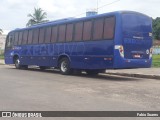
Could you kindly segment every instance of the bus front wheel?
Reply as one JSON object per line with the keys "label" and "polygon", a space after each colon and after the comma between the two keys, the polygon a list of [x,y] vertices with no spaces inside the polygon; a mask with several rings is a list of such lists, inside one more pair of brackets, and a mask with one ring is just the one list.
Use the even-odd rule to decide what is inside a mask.
{"label": "bus front wheel", "polygon": [[15,68],[17,69],[21,69],[22,66],[20,65],[20,61],[18,57],[16,58],[15,58],[14,62],[15,60]]}
{"label": "bus front wheel", "polygon": [[22,65],[21,66],[20,61],[18,57],[17,58],[16,57],[14,61],[15,65],[15,68],[18,69],[27,69],[29,67],[26,65]]}
{"label": "bus front wheel", "polygon": [[72,74],[71,73],[70,62],[68,58],[62,58],[59,63],[59,66],[61,74],[66,75]]}

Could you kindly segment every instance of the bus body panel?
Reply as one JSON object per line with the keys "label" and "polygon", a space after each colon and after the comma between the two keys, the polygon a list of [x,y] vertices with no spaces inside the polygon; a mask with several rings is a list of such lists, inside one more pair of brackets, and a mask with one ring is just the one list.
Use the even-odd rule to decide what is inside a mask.
{"label": "bus body panel", "polygon": [[[44,66],[57,67],[58,63],[58,58],[63,55],[65,55],[69,57],[71,62],[71,68],[82,69],[101,69],[112,68],[113,64],[113,53],[114,45],[113,40],[103,40],[103,42],[96,41],[92,42],[83,42],[63,43],[49,44],[37,45],[17,46],[18,50],[12,50],[12,52],[13,56],[17,54],[20,58],[22,66],[23,65],[31,65]],[[10,60],[11,61],[6,61],[6,64],[13,64],[13,57],[11,57],[10,56]],[[112,58],[112,60],[108,60],[105,58]],[[7,52],[10,53],[10,51]],[[101,46],[103,47],[98,47]],[[7,60],[7,56],[6,59]]]}
{"label": "bus body panel", "polygon": [[[121,25],[119,28],[121,28],[121,41],[122,43],[118,45],[122,45],[124,49],[124,57],[120,56],[120,54],[119,50],[115,49],[115,64],[114,68],[138,68],[142,67],[146,68],[151,67],[152,61],[151,55],[150,51],[152,46],[152,22],[150,17],[143,15],[139,13],[122,13],[121,16],[121,20],[119,20],[119,22],[121,21]],[[116,38],[115,40],[117,40]]]}
{"label": "bus body panel", "polygon": [[[123,17],[123,12],[115,12],[107,14],[92,17],[76,19],[66,23],[65,22],[55,23],[50,23],[45,26],[45,24],[41,26],[42,27],[49,27],[55,25],[63,24],[74,23],[84,20],[84,21],[97,19],[98,18],[104,18],[112,16],[115,16],[116,20],[115,25],[114,38],[108,40],[104,39],[98,40],[92,40],[93,38],[91,36],[91,40],[85,41],[80,41],[74,42],[74,39],[72,42],[68,42],[44,44],[37,44],[19,45],[15,45],[10,49],[5,49],[5,64],[14,64],[14,60],[13,58],[15,55],[19,57],[22,65],[35,65],[39,66],[58,67],[59,59],[63,56],[67,56],[70,61],[70,67],[76,69],[84,69],[82,70],[91,69],[102,69],[125,68],[131,68],[150,67],[152,60],[150,56],[150,49],[152,45],[152,39],[150,35],[152,33],[151,26],[151,21],[148,21],[146,26],[141,27],[146,28],[137,32],[133,31],[140,26],[133,25],[134,30],[132,29],[126,29],[127,26],[131,26],[132,23],[128,24],[126,20],[128,20],[128,16]],[[136,12],[125,12],[128,14],[132,13],[131,17],[138,17],[135,19],[139,19],[139,16],[145,20],[149,18],[145,16]],[[34,26],[29,28],[12,31],[9,35],[15,32],[19,31],[30,30],[40,28],[40,26]],[[120,51],[117,46],[123,46],[124,50],[124,57],[120,55]],[[142,55],[142,58],[133,58],[133,55],[138,55]],[[142,41],[139,39],[143,37]],[[139,21],[142,23],[142,20]],[[149,50],[149,55],[148,53]]]}

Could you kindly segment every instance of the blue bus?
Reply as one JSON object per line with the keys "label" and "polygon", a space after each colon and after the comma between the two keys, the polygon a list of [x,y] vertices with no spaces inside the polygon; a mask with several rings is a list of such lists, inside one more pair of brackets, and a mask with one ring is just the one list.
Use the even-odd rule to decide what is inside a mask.
{"label": "blue bus", "polygon": [[39,68],[43,70],[49,67],[52,67],[60,69],[60,72],[65,75],[70,74],[75,70],[84,71],[89,74],[97,74],[106,70],[107,69],[113,69],[136,68],[146,68],[151,67],[152,59],[152,19],[146,15],[137,12],[131,11],[117,11],[115,12],[107,13],[88,17],[67,19],[54,21],[42,24],[32,26],[27,28],[19,29],[14,30],[9,33],[6,40],[5,51],[5,64],[15,64],[16,69],[26,68],[30,65],[34,65],[39,66]]}

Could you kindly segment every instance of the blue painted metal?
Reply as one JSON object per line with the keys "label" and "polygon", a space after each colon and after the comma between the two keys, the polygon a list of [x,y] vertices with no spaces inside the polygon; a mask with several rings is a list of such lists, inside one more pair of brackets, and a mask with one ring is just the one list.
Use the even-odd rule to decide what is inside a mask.
{"label": "blue painted metal", "polygon": [[[33,65],[44,66],[57,67],[58,63],[58,59],[62,56],[68,57],[71,62],[71,68],[82,69],[101,69],[124,68],[133,68],[146,67],[150,67],[152,60],[146,52],[146,51],[151,49],[152,44],[152,40],[148,33],[152,32],[151,27],[151,22],[147,16],[140,13],[128,11],[118,11],[110,13],[88,17],[82,18],[57,21],[50,22],[45,24],[35,26],[27,28],[19,29],[10,32],[17,32],[15,31],[27,30],[44,27],[51,26],[59,24],[67,23],[71,23],[79,21],[93,19],[98,17],[113,16],[113,14],[116,18],[116,22],[115,35],[113,40],[108,40],[90,41],[80,42],[58,43],[52,44],[30,45],[14,46],[12,50],[5,51],[5,60],[6,64],[14,64],[13,59],[14,55],[18,55],[22,65]],[[131,24],[133,24],[132,22],[126,23],[128,18],[123,16],[126,14],[130,14],[133,17],[137,17],[137,19],[142,16],[144,21],[148,22],[142,28],[144,29],[138,29],[139,26],[133,26],[133,30]],[[117,45],[122,45],[124,48],[124,58],[120,56],[119,50],[114,48]],[[142,58],[136,59],[132,57],[132,54],[136,54],[143,54]],[[131,26],[131,29],[128,30],[124,27]],[[142,40],[138,39],[143,36]],[[143,21],[139,18],[140,22]]]}

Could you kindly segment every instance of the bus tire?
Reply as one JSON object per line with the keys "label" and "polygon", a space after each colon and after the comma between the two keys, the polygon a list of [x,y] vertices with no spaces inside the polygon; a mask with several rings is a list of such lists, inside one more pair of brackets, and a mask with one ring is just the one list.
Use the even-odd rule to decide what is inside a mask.
{"label": "bus tire", "polygon": [[16,57],[14,61],[15,65],[16,70],[17,69],[21,69],[22,67],[20,64],[20,62],[19,57]]}
{"label": "bus tire", "polygon": [[71,70],[72,71],[70,67],[70,63],[69,59],[65,57],[66,58],[62,58],[59,62],[59,67],[61,74],[66,75],[67,75],[71,74]]}
{"label": "bus tire", "polygon": [[98,75],[99,71],[97,70],[86,70],[87,75]]}

